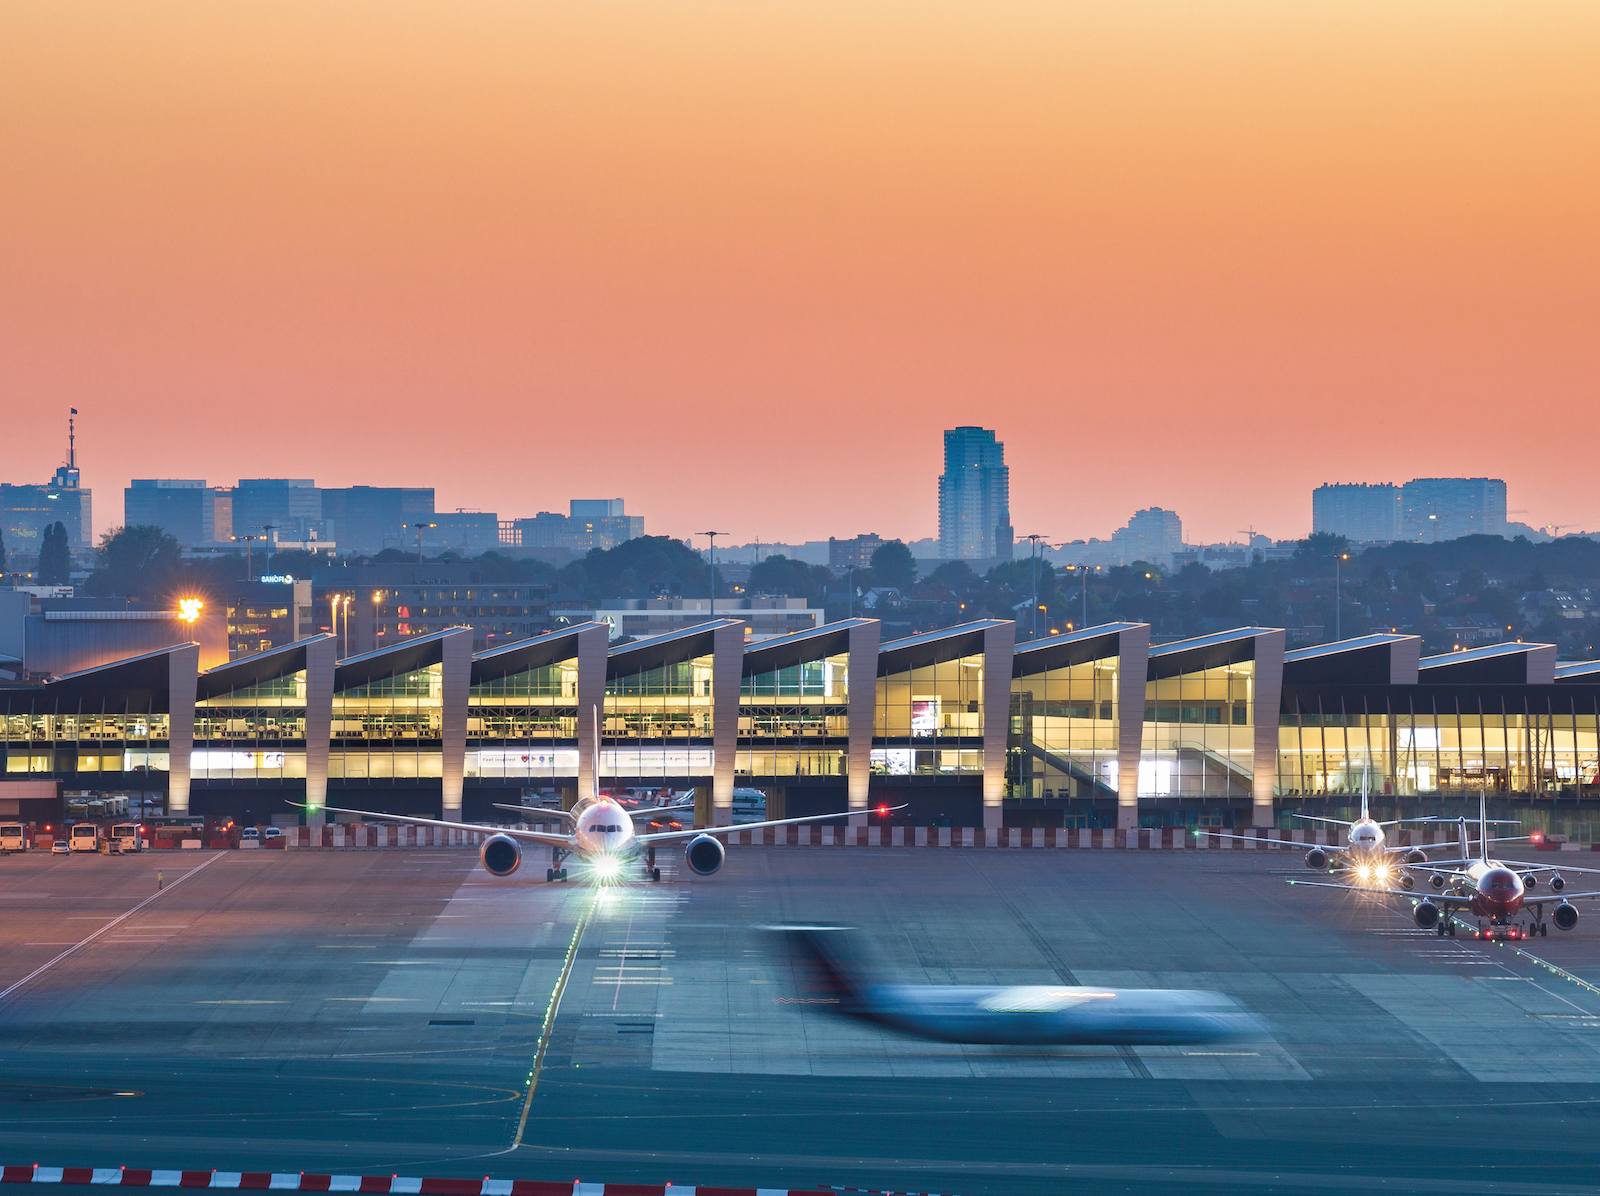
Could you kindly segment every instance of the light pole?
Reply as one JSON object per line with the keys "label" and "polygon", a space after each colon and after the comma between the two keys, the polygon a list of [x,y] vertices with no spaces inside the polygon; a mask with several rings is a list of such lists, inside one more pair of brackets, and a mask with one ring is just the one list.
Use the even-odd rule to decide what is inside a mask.
{"label": "light pole", "polygon": [[715,616],[715,593],[716,581],[715,558],[715,538],[720,535],[727,535],[728,533],[717,531],[707,531],[700,533],[708,536],[710,543],[710,615],[713,620]]}
{"label": "light pole", "polygon": [[350,607],[353,601],[353,595],[345,595],[342,600],[344,611],[344,657],[348,658],[350,654],[349,649],[349,627]]}
{"label": "light pole", "polygon": [[423,562],[422,547],[422,533],[423,529],[436,527],[436,523],[422,523],[420,522],[407,525],[417,530],[418,560],[419,565]]}
{"label": "light pole", "polygon": [[1341,573],[1342,563],[1350,558],[1348,553],[1342,553],[1335,556],[1336,572],[1335,615],[1336,620],[1335,643],[1342,639],[1342,577]]}
{"label": "light pole", "polygon": [[1030,562],[1032,570],[1032,597],[1031,638],[1037,638],[1038,586],[1038,552],[1040,541],[1046,538],[1039,534],[1030,534],[1023,537],[1030,541]]}
{"label": "light pole", "polygon": [[379,636],[379,608],[382,597],[382,591],[375,591],[372,597],[372,601],[374,608],[374,626],[373,649],[374,651],[378,648],[377,640]]}
{"label": "light pole", "polygon": [[331,625],[330,630],[334,637],[337,651],[339,624],[339,607],[341,595],[332,592],[328,597],[330,602]]}

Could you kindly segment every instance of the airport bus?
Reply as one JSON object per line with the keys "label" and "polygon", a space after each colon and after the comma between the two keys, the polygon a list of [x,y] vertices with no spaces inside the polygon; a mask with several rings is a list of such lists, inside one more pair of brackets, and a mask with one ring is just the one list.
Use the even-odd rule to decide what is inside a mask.
{"label": "airport bus", "polygon": [[97,852],[99,848],[100,827],[94,823],[77,823],[70,828],[68,839],[70,852]]}
{"label": "airport bus", "polygon": [[117,823],[111,827],[111,839],[113,850],[126,853],[143,850],[144,846],[138,823]]}
{"label": "airport bus", "polygon": [[26,827],[19,823],[2,823],[0,827],[0,853],[18,852],[27,851]]}

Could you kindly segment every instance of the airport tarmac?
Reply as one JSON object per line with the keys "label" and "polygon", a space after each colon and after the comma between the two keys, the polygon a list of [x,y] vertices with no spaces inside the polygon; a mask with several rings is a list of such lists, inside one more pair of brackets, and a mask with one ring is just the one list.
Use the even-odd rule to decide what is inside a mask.
{"label": "airport tarmac", "polygon": [[[0,859],[0,991],[46,967],[0,1001],[0,1162],[798,1187],[840,1186],[978,1194],[1180,1190],[1549,1193],[1600,1190],[1600,987],[1600,902],[1572,930],[1514,946],[1436,937],[1380,901],[1284,884],[1305,871],[1291,853],[734,848],[717,877],[690,880],[663,855],[664,882],[606,889],[545,883],[539,855],[506,882],[487,876],[471,851],[234,852]],[[1008,1048],[927,1044],[836,1019],[803,999],[787,954],[760,925],[788,920],[852,925],[870,942],[889,981],[942,984],[1083,984],[1218,989],[1264,1019],[1270,1032],[1249,1040],[1194,1048]],[[548,1006],[581,930],[531,1101],[526,1099]]]}

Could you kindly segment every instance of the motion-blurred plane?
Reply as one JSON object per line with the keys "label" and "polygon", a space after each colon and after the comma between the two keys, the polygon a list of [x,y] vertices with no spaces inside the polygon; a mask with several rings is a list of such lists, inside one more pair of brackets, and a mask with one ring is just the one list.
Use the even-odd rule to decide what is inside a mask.
{"label": "motion-blurred plane", "polygon": [[852,947],[849,927],[780,924],[770,927],[799,948],[803,963],[802,1002],[823,1006],[829,1013],[890,1028],[912,1036],[950,1043],[1032,1045],[1159,1045],[1201,1043],[1264,1033],[1262,1023],[1223,994],[1198,990],[1124,989],[1071,985],[980,987],[882,984],[874,982]]}
{"label": "motion-blurred plane", "polygon": [[[1479,849],[1475,855],[1470,847],[1467,818],[1457,819],[1459,859],[1432,863],[1428,881],[1438,895],[1416,896],[1411,891],[1414,880],[1406,873],[1402,888],[1290,880],[1290,884],[1344,889],[1407,898],[1412,901],[1412,918],[1420,929],[1435,929],[1439,935],[1455,936],[1461,922],[1455,915],[1466,910],[1480,920],[1472,936],[1518,938],[1549,934],[1543,907],[1555,903],[1549,919],[1562,931],[1573,929],[1580,915],[1573,901],[1600,898],[1600,891],[1566,894],[1563,872],[1600,874],[1600,870],[1489,859],[1488,844],[1495,841],[1487,836],[1486,798],[1480,796]],[[1552,897],[1542,899],[1529,897],[1543,873],[1548,873]],[[1516,925],[1514,919],[1522,911],[1532,912],[1526,927]]]}

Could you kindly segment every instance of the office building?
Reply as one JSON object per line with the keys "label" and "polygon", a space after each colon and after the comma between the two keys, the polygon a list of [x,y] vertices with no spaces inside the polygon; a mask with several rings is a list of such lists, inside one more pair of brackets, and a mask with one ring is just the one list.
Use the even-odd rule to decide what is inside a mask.
{"label": "office building", "polygon": [[1170,568],[1174,557],[1183,550],[1181,520],[1177,513],[1157,507],[1152,507],[1135,513],[1125,527],[1114,532],[1111,543],[1118,563],[1127,565],[1140,560],[1163,568]]}
{"label": "office building", "polygon": [[[92,510],[92,491],[81,486],[81,476],[75,460],[75,419],[69,419],[69,450],[66,463],[58,467],[50,483],[38,485],[13,485],[0,482],[0,527],[8,554],[37,557],[46,529],[58,522],[64,525],[68,545],[77,563],[88,564],[94,544],[94,528]],[[16,572],[16,564],[8,562],[12,571]]]}
{"label": "office building", "polygon": [[1503,536],[1507,533],[1507,489],[1504,480],[1485,478],[1426,478],[1409,481],[1401,489],[1401,537],[1412,542],[1432,543],[1480,534]]}
{"label": "office building", "polygon": [[[264,576],[255,582],[231,583],[225,598],[229,658],[233,659],[268,651],[310,637],[318,628],[312,597],[313,585],[311,579],[286,576]],[[331,621],[331,612],[325,612],[323,627]]]}
{"label": "office building", "polygon": [[623,498],[599,500],[570,500],[568,515],[540,511],[534,517],[512,520],[502,537],[510,546],[531,549],[565,549],[578,556],[596,548],[608,549],[644,535],[644,517],[625,515]]}
{"label": "office building", "polygon": [[[413,524],[437,522],[434,488],[428,487],[390,487],[352,486],[320,489],[321,517],[329,524],[330,537],[339,544],[341,552],[372,556],[387,548],[415,551],[417,530]],[[434,532],[424,527],[424,542]]]}
{"label": "office building", "polygon": [[[471,645],[480,650],[537,635],[550,628],[552,600],[558,588],[555,582],[488,582],[476,564],[431,561],[384,564],[335,565],[313,571],[313,603],[317,625],[338,634],[340,654],[364,653],[437,632],[464,627],[472,631]],[[334,596],[340,599],[339,627],[332,626]]]}
{"label": "office building", "polygon": [[590,622],[474,652],[469,628],[443,629],[341,659],[329,634],[204,668],[198,644],[183,643],[0,689],[0,747],[6,779],[52,781],[89,792],[159,791],[169,810],[257,818],[303,800],[453,818],[495,818],[494,805],[540,789],[561,791],[567,804],[597,780],[601,787],[694,789],[698,823],[729,823],[734,786],[762,789],[773,817],[849,810],[862,823],[874,806],[905,806],[887,819],[906,826],[1115,827],[1293,826],[1295,812],[1349,818],[1365,789],[1382,817],[1475,813],[1483,797],[1492,814],[1555,830],[1588,828],[1600,812],[1600,663],[1557,664],[1552,645],[1501,644],[1423,659],[1417,636],[1375,635],[1285,652],[1283,630],[1251,626],[1152,648],[1147,624],[1115,623],[1017,646],[1014,622],[988,619],[880,644],[880,623],[857,618],[751,643],[738,617],[608,646],[609,627]]}
{"label": "office building", "polygon": [[939,550],[941,559],[995,561],[1012,559],[1013,534],[1009,509],[1009,469],[1004,463],[1004,444],[996,440],[994,431],[968,425],[944,432],[944,471],[938,482],[939,528]]}
{"label": "office building", "polygon": [[849,570],[862,570],[870,567],[873,554],[884,544],[883,539],[875,533],[863,533],[851,539],[840,540],[830,537],[828,544],[828,566],[838,574]]}
{"label": "office building", "polygon": [[[231,535],[231,493],[208,487],[204,480],[167,479],[134,479],[124,491],[124,522],[126,526],[148,525],[160,527],[186,548],[225,540]],[[225,514],[220,531],[217,518],[219,494]]]}
{"label": "office building", "polygon": [[464,557],[475,557],[485,552],[501,550],[498,515],[491,513],[468,512],[434,513],[429,520],[434,526],[422,529],[422,543],[425,554],[438,556],[448,552]]}
{"label": "office building", "polygon": [[336,539],[329,524],[324,521],[321,494],[311,479],[241,479],[231,493],[231,519],[234,537],[267,537],[274,541],[301,543],[312,540],[327,541]]}
{"label": "office building", "polygon": [[1314,533],[1342,536],[1354,544],[1386,544],[1401,538],[1401,487],[1387,483],[1372,484],[1325,484],[1316,488],[1312,496],[1312,527]]}

